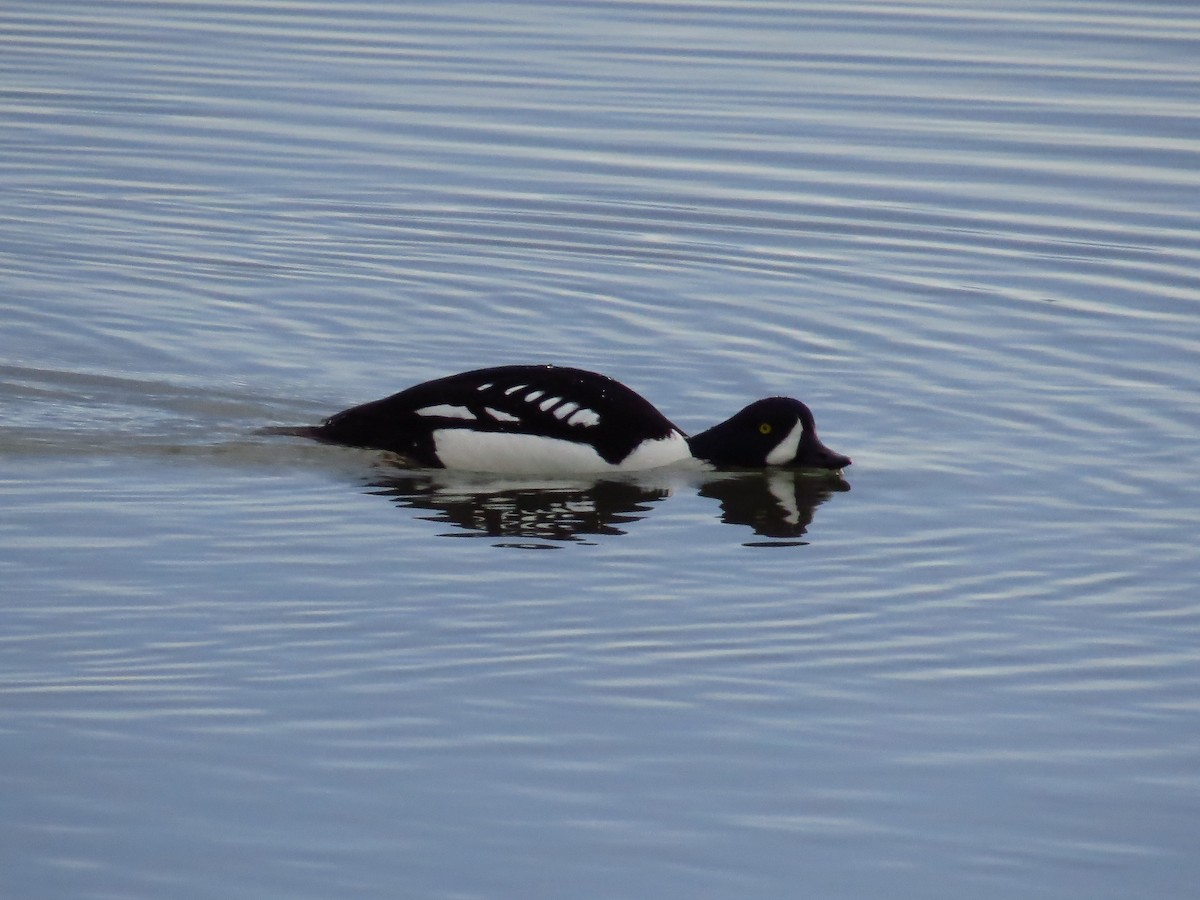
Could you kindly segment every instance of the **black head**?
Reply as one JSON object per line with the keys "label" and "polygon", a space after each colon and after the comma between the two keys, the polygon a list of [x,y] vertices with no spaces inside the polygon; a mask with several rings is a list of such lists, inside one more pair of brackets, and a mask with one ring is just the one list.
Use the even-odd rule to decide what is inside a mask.
{"label": "black head", "polygon": [[718,466],[753,467],[776,466],[838,470],[851,465],[850,459],[827,448],[818,439],[812,414],[806,405],[792,398],[773,397],[753,402],[727,421],[688,439],[693,455]]}

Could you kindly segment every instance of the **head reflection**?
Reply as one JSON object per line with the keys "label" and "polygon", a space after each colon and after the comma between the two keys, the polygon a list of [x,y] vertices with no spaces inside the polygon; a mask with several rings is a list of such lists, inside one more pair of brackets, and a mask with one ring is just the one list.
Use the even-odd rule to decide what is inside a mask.
{"label": "head reflection", "polygon": [[582,542],[593,536],[620,536],[669,496],[688,490],[717,501],[721,523],[749,527],[758,537],[795,542],[812,524],[815,509],[836,493],[849,490],[849,485],[839,476],[827,474],[818,476],[794,470],[778,469],[767,471],[690,474],[686,478],[657,476],[585,479],[519,479],[429,471],[388,473],[372,480],[371,492],[389,498],[402,508],[431,512],[426,520],[456,527],[444,536],[510,539],[514,546],[554,546],[527,542]]}

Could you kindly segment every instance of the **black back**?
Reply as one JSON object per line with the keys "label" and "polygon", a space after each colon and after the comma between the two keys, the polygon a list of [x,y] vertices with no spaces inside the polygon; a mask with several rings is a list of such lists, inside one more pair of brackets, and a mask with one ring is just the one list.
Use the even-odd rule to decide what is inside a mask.
{"label": "black back", "polygon": [[[677,428],[641,396],[612,378],[585,370],[547,365],[519,365],[480,369],[419,384],[391,396],[347,409],[334,415],[311,431],[311,436],[327,442],[395,452],[421,466],[440,466],[433,444],[432,431],[447,428],[468,428],[475,431],[532,434],[591,444],[603,459],[615,465],[645,440],[664,438]],[[469,415],[417,414],[440,406],[466,411]]]}

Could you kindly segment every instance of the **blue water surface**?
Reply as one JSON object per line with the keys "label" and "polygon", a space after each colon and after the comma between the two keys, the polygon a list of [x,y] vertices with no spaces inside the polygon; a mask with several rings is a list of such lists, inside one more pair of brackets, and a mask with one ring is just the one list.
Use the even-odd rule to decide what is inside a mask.
{"label": "blue water surface", "polygon": [[[1200,16],[1185,4],[630,2],[264,4],[12,1],[0,13],[0,896],[19,898],[931,898],[1186,898],[1200,880],[1200,608],[1195,537],[1200,520],[1200,67]],[[306,423],[426,379],[480,366],[536,361],[596,368],[636,388],[685,429],[701,430],[761,395],[797,395],[813,408],[825,443],[855,459],[842,481],[799,476],[652,474],[628,480],[443,478],[384,466],[374,455],[257,433],[262,426]]]}

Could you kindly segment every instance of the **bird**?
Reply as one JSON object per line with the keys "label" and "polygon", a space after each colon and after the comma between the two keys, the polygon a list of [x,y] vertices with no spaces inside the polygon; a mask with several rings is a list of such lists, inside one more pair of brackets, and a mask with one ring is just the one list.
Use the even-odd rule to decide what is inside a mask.
{"label": "bird", "polygon": [[341,410],[314,426],[267,428],[266,433],[298,436],[332,444],[390,452],[406,465],[490,473],[571,474],[642,471],[689,461],[705,468],[807,468],[839,471],[851,465],[851,459],[826,447],[818,438],[813,415],[804,402],[780,395],[755,401],[725,421],[690,437],[638,393],[611,377],[577,368],[552,365],[510,365],[478,369],[421,383],[387,397]]}

